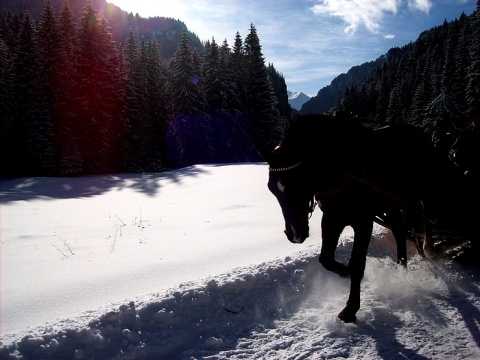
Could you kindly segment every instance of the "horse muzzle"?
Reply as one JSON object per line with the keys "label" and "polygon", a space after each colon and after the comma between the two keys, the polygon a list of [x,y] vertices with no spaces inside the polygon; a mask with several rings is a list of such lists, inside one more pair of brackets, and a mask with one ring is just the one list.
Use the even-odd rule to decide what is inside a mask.
{"label": "horse muzzle", "polygon": [[297,232],[293,231],[292,232],[285,230],[284,232],[290,242],[297,244],[301,244],[307,239],[309,235],[308,232],[305,234],[298,234]]}

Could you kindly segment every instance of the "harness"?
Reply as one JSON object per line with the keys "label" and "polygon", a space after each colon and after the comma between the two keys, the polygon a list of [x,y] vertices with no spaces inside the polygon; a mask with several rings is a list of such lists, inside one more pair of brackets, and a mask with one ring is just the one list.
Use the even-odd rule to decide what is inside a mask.
{"label": "harness", "polygon": [[[269,167],[269,171],[274,172],[284,172],[292,170],[300,166],[300,162],[297,163],[289,166],[277,168]],[[314,196],[313,198],[309,200],[308,212],[309,212],[308,218],[310,219],[312,216],[315,209],[317,205],[316,197]]]}

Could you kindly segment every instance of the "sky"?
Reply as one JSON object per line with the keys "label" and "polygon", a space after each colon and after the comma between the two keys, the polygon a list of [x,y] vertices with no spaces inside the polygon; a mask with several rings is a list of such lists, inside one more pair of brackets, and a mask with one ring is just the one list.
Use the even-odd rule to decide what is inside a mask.
{"label": "sky", "polygon": [[176,18],[183,21],[191,31],[197,34],[201,40],[205,41],[214,37],[217,43],[222,43],[225,38],[231,46],[238,30],[244,40],[252,23],[256,28],[261,44],[266,63],[272,63],[278,71],[284,75],[289,91],[301,91],[310,96],[316,95],[319,90],[328,84],[337,76],[348,71],[351,67],[376,59],[393,47],[402,46],[416,40],[419,34],[423,31],[459,17],[464,12],[469,16],[475,9],[477,0],[241,0],[134,0],[108,0],[126,11],[146,17],[160,16]]}
{"label": "sky", "polygon": [[[375,224],[362,285],[362,300],[356,324],[345,324],[336,318],[348,298],[349,281],[322,268],[318,261],[321,242],[321,211],[317,209],[310,220],[310,237],[302,244],[291,244],[283,233],[284,221],[279,204],[267,188],[268,164],[199,165],[160,174],[121,174],[72,178],[25,178],[0,181],[0,359],[215,359],[219,360],[246,359],[480,359],[480,268],[440,260],[428,261],[417,255],[413,243],[408,241],[408,271],[396,265],[395,243],[390,232]],[[347,262],[352,249],[353,230],[348,227],[342,234],[336,254],[338,261]]]}

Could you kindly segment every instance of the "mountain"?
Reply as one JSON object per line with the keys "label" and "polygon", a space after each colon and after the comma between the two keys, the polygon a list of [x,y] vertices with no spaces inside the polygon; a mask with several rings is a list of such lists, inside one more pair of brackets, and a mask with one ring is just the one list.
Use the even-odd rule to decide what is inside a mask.
{"label": "mountain", "polygon": [[319,114],[327,112],[332,109],[343,96],[347,86],[354,85],[361,87],[366,80],[370,77],[372,71],[382,66],[387,62],[388,57],[384,55],[373,61],[367,62],[353,67],[346,73],[341,74],[332,80],[332,82],[327,86],[318,91],[317,95],[309,99],[302,107],[300,111],[301,115],[310,114]]}
{"label": "mountain", "polygon": [[[122,44],[128,36],[130,29],[132,29],[138,41],[142,36],[148,39],[154,35],[157,39],[159,44],[159,48],[163,58],[168,59],[172,58],[177,48],[183,30],[187,30],[187,32],[191,46],[196,48],[199,53],[203,53],[203,46],[197,35],[188,31],[187,27],[184,22],[175,19],[163,17],[155,17],[145,18],[141,17],[137,14],[129,13],[110,3],[105,0],[91,0],[97,12],[97,17],[104,17],[107,21],[114,41],[118,44]],[[4,9],[13,13],[20,13],[28,10],[32,15],[35,20],[40,20],[44,4],[44,0],[0,0],[0,9]],[[69,0],[68,3],[77,22],[81,17],[87,0]],[[52,6],[55,11],[58,15],[63,8],[65,0],[51,0]]]}
{"label": "mountain", "polygon": [[302,107],[302,105],[310,99],[310,97],[302,92],[294,92],[288,91],[288,101],[291,107],[299,111]]}

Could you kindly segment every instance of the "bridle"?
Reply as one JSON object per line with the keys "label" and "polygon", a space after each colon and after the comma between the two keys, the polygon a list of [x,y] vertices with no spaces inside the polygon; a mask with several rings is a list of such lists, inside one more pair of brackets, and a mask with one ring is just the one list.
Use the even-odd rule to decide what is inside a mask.
{"label": "bridle", "polygon": [[[289,171],[295,169],[300,166],[301,162],[296,163],[296,164],[284,167],[277,168],[269,167],[269,171],[274,172],[284,172]],[[317,205],[317,201],[313,198],[309,200],[308,212],[309,212],[308,218],[309,220],[312,216],[314,211]]]}
{"label": "bridle", "polygon": [[269,171],[274,172],[283,172],[295,169],[296,168],[302,163],[299,162],[295,164],[290,166],[278,168],[269,167]]}

